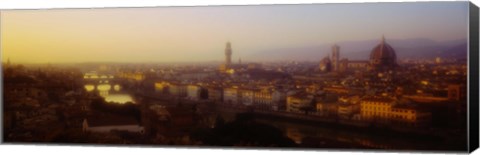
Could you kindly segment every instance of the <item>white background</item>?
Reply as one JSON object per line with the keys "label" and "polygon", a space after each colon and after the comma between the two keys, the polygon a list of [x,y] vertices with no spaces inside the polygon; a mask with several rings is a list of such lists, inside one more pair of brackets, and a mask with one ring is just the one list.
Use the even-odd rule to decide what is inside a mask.
{"label": "white background", "polygon": [[[1,154],[30,154],[34,155],[39,154],[53,154],[84,155],[92,154],[115,155],[159,154],[186,154],[197,155],[208,154],[221,155],[226,154],[231,155],[270,154],[281,155],[300,154],[304,155],[313,154],[332,154],[344,155],[353,153],[358,154],[434,154],[432,153],[392,153],[388,152],[348,151],[324,150],[311,151],[273,150],[256,150],[234,149],[205,149],[183,148],[161,148],[139,147],[109,147],[75,146],[41,145],[0,145],[0,150]],[[327,0],[207,0],[200,1],[190,0],[104,0],[0,0],[0,9],[37,9],[60,8],[78,8],[121,7],[161,6],[191,6],[214,5],[235,5],[258,4],[284,4],[315,3],[339,3],[362,2],[396,2],[419,1],[426,1],[424,0],[347,0],[343,1]],[[479,7],[480,0],[471,0]],[[478,150],[474,154],[480,154]],[[434,0],[437,1],[446,1],[444,0]]]}

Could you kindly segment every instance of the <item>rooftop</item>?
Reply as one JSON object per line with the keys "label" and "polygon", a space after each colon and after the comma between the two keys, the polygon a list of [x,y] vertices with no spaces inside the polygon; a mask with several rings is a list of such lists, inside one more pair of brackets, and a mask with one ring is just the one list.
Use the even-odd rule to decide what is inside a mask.
{"label": "rooftop", "polygon": [[385,97],[366,97],[361,100],[363,101],[378,102],[391,102],[395,101],[394,99]]}

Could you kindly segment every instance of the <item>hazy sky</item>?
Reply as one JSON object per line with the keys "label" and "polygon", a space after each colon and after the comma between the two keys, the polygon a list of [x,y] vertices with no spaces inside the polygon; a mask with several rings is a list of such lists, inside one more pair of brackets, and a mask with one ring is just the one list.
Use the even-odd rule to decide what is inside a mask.
{"label": "hazy sky", "polygon": [[468,2],[421,2],[415,3],[326,4],[304,5],[283,5],[188,7],[130,8],[102,9],[13,10],[1,12],[0,26],[2,62],[9,58],[16,63],[75,62],[108,61],[143,62],[206,61],[224,61],[225,41],[232,41],[234,60],[265,50],[287,47],[297,47],[326,44],[332,44],[339,41],[380,39],[382,34],[393,39],[420,38],[427,38],[439,41],[460,39],[467,38],[467,28]]}

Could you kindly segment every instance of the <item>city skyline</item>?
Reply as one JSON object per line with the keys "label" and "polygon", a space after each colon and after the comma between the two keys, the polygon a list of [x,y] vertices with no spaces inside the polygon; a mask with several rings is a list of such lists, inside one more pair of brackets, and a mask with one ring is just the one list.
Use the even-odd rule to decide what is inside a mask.
{"label": "city skyline", "polygon": [[[392,39],[426,38],[436,41],[463,39],[467,38],[467,2],[426,2],[418,3],[348,4],[282,5],[238,6],[212,7],[176,7],[142,8],[74,9],[3,11],[1,15],[2,25],[1,24],[2,61],[6,62],[8,58],[17,63],[53,63],[76,62],[180,62],[191,61],[198,62],[222,60],[223,44],[228,41],[232,42],[233,56],[234,62],[240,57],[247,61],[256,54],[279,48],[303,47],[307,46],[333,44],[341,41],[379,39],[381,35],[387,35],[387,40]],[[36,57],[31,57],[32,53],[37,53]]]}
{"label": "city skyline", "polygon": [[1,13],[1,34],[3,110],[3,136],[6,143],[75,144],[141,146],[175,146],[289,149],[351,149],[423,151],[447,151],[464,152],[470,150],[469,107],[472,75],[472,47],[469,41],[467,21],[469,4],[465,2],[430,2],[426,3],[331,4],[194,7],[39,10],[8,11]]}

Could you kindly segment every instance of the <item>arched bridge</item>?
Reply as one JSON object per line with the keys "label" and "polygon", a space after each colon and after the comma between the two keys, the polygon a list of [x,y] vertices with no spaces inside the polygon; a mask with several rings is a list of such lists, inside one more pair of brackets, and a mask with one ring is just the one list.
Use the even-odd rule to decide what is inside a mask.
{"label": "arched bridge", "polygon": [[102,84],[110,84],[114,85],[119,83],[117,82],[114,75],[112,74],[99,74],[95,72],[88,72],[83,75],[83,78],[84,84],[91,84],[95,85]]}

